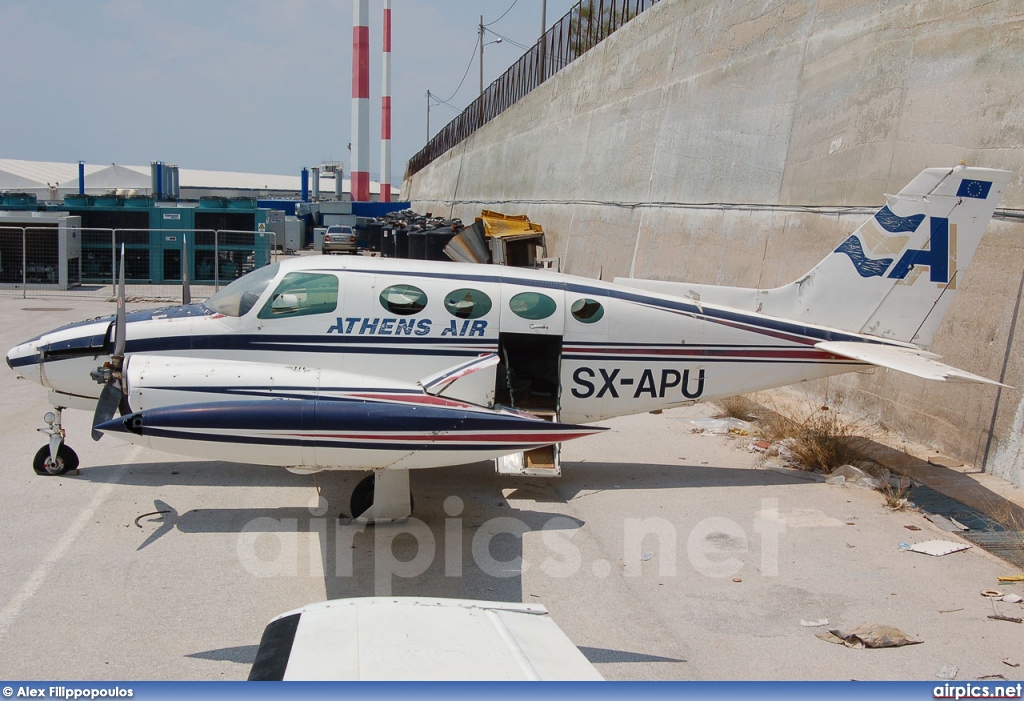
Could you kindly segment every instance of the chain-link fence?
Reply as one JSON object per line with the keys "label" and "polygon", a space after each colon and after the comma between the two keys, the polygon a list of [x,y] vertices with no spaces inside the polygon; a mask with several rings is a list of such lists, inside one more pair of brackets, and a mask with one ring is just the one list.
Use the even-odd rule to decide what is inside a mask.
{"label": "chain-link fence", "polygon": [[115,296],[117,275],[123,245],[127,296],[132,300],[177,301],[181,299],[184,280],[188,280],[193,300],[201,300],[244,274],[275,261],[278,254],[275,233],[231,230],[179,229],[85,229],[59,222],[37,226],[0,226],[0,296],[89,296],[106,299]]}

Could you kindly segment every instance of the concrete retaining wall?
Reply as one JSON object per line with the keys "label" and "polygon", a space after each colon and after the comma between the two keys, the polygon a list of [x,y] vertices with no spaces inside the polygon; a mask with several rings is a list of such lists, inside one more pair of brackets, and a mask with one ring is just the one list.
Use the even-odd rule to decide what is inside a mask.
{"label": "concrete retaining wall", "polygon": [[[607,279],[620,275],[747,286],[773,286],[794,280],[818,261],[866,217],[814,211],[814,206],[881,206],[884,192],[896,192],[924,167],[966,163],[1016,171],[1001,207],[1024,210],[1024,6],[1017,0],[772,0],[722,3],[715,0],[663,0],[402,186],[416,209],[471,219],[484,207],[528,215],[543,224],[565,272]],[[1024,403],[1021,390],[929,383],[891,373],[830,380],[852,404],[892,428],[1024,486]],[[957,366],[1024,388],[1024,332],[1015,321],[1024,279],[1024,221],[1005,218],[993,221],[932,348]]]}

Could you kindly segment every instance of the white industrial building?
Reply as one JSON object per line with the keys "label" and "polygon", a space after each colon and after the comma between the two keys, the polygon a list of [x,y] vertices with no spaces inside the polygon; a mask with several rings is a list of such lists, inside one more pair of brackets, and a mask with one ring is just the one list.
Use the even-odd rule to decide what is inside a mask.
{"label": "white industrial building", "polygon": [[[210,195],[233,196],[251,196],[259,199],[300,198],[302,190],[302,178],[300,173],[292,175],[248,173],[177,168],[179,199],[191,200]],[[60,201],[66,195],[79,193],[79,162],[70,163],[8,159],[0,159],[0,191],[34,193],[39,201]],[[84,163],[85,194],[96,195],[117,191],[121,194],[152,194],[152,165],[93,164]],[[314,171],[312,178],[319,176],[319,192],[331,200],[335,192],[335,173],[327,165]],[[379,200],[380,182],[370,181],[371,202]],[[342,199],[350,200],[350,180],[342,178]],[[316,183],[311,183],[311,191],[317,192]],[[396,190],[392,188],[392,198],[396,199]]]}

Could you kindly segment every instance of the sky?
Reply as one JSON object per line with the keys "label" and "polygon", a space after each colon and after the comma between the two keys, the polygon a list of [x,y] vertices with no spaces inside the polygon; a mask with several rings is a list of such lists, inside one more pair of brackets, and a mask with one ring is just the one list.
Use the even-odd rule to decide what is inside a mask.
{"label": "sky", "polygon": [[[0,0],[0,63],[4,68],[0,117],[0,158],[102,164],[144,165],[157,159],[183,168],[290,174],[326,161],[342,160],[350,173],[352,0]],[[392,0],[392,182],[399,187],[409,158],[426,144],[427,91],[451,102],[430,107],[430,130],[435,134],[479,94],[477,31],[481,13],[489,26],[485,41],[505,40],[484,45],[484,86],[499,76],[525,52],[512,43],[531,46],[540,34],[543,0]],[[370,172],[375,181],[380,172],[381,34],[383,0],[370,0]],[[547,27],[552,25],[576,4],[570,0],[547,0]]]}

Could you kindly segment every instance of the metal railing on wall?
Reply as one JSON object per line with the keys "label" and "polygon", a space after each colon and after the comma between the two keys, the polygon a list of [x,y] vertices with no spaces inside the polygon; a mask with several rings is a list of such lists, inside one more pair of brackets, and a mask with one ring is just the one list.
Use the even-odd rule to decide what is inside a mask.
{"label": "metal railing on wall", "polygon": [[540,38],[537,43],[503,74],[486,88],[483,93],[433,137],[424,148],[410,159],[407,168],[407,175],[412,175],[424,168],[540,85],[546,80],[638,15],[656,4],[660,0],[581,0]]}
{"label": "metal railing on wall", "polygon": [[238,277],[275,261],[278,256],[275,233],[231,230],[177,229],[109,229],[54,226],[43,227],[0,226],[0,295],[67,295],[108,298],[114,295],[122,244],[125,252],[125,271],[129,297],[141,300],[180,300],[183,274],[187,273],[194,299],[203,299]]}

